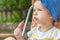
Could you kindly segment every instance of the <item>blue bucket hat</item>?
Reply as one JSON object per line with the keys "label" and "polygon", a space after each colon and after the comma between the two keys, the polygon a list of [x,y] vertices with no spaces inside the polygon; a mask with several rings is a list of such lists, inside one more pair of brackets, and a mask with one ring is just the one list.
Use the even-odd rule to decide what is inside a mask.
{"label": "blue bucket hat", "polygon": [[47,8],[51,15],[54,20],[57,21],[57,19],[60,14],[60,0],[40,0],[45,7]]}

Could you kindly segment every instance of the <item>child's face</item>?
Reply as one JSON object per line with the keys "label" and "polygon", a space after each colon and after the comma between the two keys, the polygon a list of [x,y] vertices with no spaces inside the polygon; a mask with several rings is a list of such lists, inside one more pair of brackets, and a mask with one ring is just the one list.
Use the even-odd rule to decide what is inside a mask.
{"label": "child's face", "polygon": [[45,8],[41,3],[40,1],[36,1],[34,5],[33,14],[33,21],[37,22],[35,23],[46,24],[49,20],[50,16],[47,10],[46,8],[45,10]]}

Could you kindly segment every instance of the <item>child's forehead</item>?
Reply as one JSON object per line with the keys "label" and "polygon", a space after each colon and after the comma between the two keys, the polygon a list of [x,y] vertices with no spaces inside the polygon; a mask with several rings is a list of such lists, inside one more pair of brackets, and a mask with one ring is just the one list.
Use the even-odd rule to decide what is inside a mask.
{"label": "child's forehead", "polygon": [[43,10],[44,8],[44,7],[40,1],[36,1],[34,4],[34,9],[38,8],[39,9]]}
{"label": "child's forehead", "polygon": [[43,4],[39,1],[36,1],[34,4],[34,6],[39,6]]}

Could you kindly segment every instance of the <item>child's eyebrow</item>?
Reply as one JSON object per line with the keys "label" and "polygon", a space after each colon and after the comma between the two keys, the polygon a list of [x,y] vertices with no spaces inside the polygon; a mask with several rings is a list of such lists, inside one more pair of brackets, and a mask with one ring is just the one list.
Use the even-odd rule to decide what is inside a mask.
{"label": "child's eyebrow", "polygon": [[[43,9],[39,8],[37,8],[38,10],[43,11]],[[35,8],[32,9],[35,10]]]}
{"label": "child's eyebrow", "polygon": [[[37,9],[40,10],[42,11],[42,9]],[[34,8],[33,10],[35,10]]]}
{"label": "child's eyebrow", "polygon": [[38,9],[38,10],[43,11],[42,9]]}

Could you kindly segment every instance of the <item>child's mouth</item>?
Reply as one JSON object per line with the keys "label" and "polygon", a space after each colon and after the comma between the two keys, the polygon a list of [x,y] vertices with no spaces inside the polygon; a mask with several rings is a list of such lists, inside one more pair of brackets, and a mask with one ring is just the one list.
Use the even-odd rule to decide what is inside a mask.
{"label": "child's mouth", "polygon": [[38,21],[38,18],[34,17],[33,20]]}

